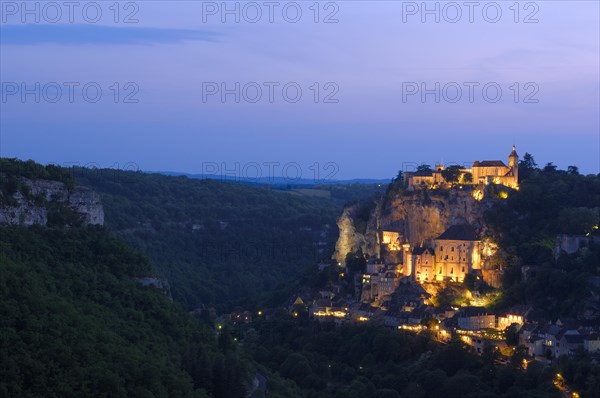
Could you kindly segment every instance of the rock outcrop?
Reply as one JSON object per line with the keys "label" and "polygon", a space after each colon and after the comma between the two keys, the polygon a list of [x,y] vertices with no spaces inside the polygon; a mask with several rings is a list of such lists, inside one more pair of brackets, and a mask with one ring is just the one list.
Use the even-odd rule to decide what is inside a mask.
{"label": "rock outcrop", "polygon": [[472,190],[451,189],[442,191],[421,190],[390,195],[377,201],[363,231],[356,229],[356,214],[358,205],[353,205],[345,208],[338,220],[339,234],[334,259],[343,264],[346,254],[359,249],[370,256],[381,257],[380,248],[381,231],[394,231],[399,233],[403,242],[407,242],[412,245],[418,245],[438,236],[451,226],[458,224],[469,224],[480,231],[484,230],[483,213],[492,205],[492,199],[484,199],[479,201],[474,199]]}
{"label": "rock outcrop", "polygon": [[76,187],[70,191],[63,182],[47,180],[31,180],[21,177],[21,183],[28,188],[29,194],[25,195],[19,191],[12,196],[13,200],[0,206],[0,223],[4,223],[30,226],[35,224],[46,225],[48,221],[48,215],[49,207],[53,204],[70,209],[81,215],[84,224],[95,225],[104,225],[104,212],[100,197],[97,193],[85,187]]}
{"label": "rock outcrop", "polygon": [[337,222],[339,230],[339,236],[336,244],[336,248],[333,258],[339,263],[343,264],[347,253],[354,252],[360,249],[364,252],[366,247],[366,239],[364,234],[357,232],[355,225],[355,215],[356,206],[345,207]]}

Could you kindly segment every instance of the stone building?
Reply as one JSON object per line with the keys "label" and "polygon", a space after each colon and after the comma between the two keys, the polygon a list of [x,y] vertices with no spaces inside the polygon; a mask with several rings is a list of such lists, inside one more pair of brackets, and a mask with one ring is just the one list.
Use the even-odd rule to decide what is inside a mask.
{"label": "stone building", "polygon": [[466,275],[481,268],[481,241],[476,230],[471,225],[453,225],[433,241],[431,247],[422,246],[412,248],[408,245],[404,245],[404,257],[403,272],[405,276],[409,276],[419,282],[448,281],[463,282]]}
{"label": "stone building", "polygon": [[457,315],[456,314],[459,329],[471,331],[485,329],[492,329],[496,327],[496,316],[483,307],[478,307],[470,306],[461,308]]}
{"label": "stone building", "polygon": [[596,352],[600,351],[600,335],[597,333],[593,333],[584,337],[583,345],[584,349],[588,352]]}
{"label": "stone building", "polygon": [[413,275],[414,279],[420,282],[429,282],[435,280],[435,253],[433,249],[422,247],[414,247],[405,262],[407,273],[407,275]]}
{"label": "stone building", "polygon": [[518,324],[520,328],[525,323],[526,317],[533,309],[529,306],[522,305],[518,306],[514,306],[507,311],[503,313],[498,315],[497,320],[497,329],[504,330],[514,324]]}
{"label": "stone building", "polygon": [[[500,184],[514,189],[518,189],[518,162],[519,160],[516,148],[513,144],[512,150],[508,157],[508,167],[502,160],[493,160],[475,161],[471,168],[461,168],[460,172],[459,181],[462,184],[481,185]],[[446,183],[442,173],[445,169],[444,165],[438,164],[433,171],[428,171],[408,172],[404,173],[404,179],[409,189],[419,188],[420,187],[435,188],[441,186]]]}
{"label": "stone building", "polygon": [[393,231],[387,231],[383,230],[381,240],[382,244],[386,245],[388,251],[396,251],[401,250],[401,245],[402,247],[400,233]]}
{"label": "stone building", "polygon": [[[586,235],[563,235],[565,234],[556,236],[556,241],[554,251],[554,256],[556,260],[563,252],[567,254],[572,254],[577,252],[583,247],[588,246],[592,244],[600,244],[600,235],[594,235],[590,234]],[[595,232],[599,228],[595,225]]]}
{"label": "stone building", "polygon": [[365,302],[380,301],[387,299],[395,291],[399,284],[399,279],[393,271],[389,270],[382,270],[381,272],[370,274],[366,274],[362,275],[362,280],[361,301]]}

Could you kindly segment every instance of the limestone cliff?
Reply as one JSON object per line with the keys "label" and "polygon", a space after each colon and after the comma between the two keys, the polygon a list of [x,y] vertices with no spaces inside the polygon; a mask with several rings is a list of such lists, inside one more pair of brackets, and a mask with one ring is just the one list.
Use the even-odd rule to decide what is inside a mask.
{"label": "limestone cliff", "polygon": [[84,224],[104,225],[104,211],[98,194],[86,187],[76,187],[69,191],[63,182],[47,180],[32,180],[21,177],[20,182],[22,186],[26,188],[14,193],[11,198],[3,198],[0,205],[0,223],[17,224],[28,226],[36,224],[47,225],[49,208],[63,208],[71,210],[81,215]]}
{"label": "limestone cliff", "polygon": [[353,205],[345,208],[338,220],[339,235],[334,256],[336,261],[343,263],[348,252],[360,249],[370,256],[385,257],[385,253],[379,253],[381,235],[381,231],[394,231],[399,233],[402,241],[406,241],[412,245],[417,245],[434,238],[438,236],[452,225],[468,223],[480,231],[484,230],[483,213],[492,205],[492,199],[475,200],[471,189],[451,189],[441,191],[420,190],[409,192],[404,191],[385,196],[377,201],[366,222],[366,227],[361,230],[356,228],[356,214],[359,205]]}
{"label": "limestone cliff", "polygon": [[346,253],[354,252],[360,249],[364,251],[366,246],[366,241],[365,234],[357,232],[354,219],[356,207],[356,205],[345,207],[337,222],[339,230],[339,236],[336,244],[336,248],[333,258],[339,263],[344,264]]}

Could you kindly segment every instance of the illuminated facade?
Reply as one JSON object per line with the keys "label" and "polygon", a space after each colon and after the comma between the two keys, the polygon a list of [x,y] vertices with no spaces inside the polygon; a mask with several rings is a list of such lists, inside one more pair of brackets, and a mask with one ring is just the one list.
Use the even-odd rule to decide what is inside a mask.
{"label": "illuminated facade", "polygon": [[439,282],[444,281],[463,282],[466,275],[481,268],[481,241],[475,229],[468,225],[456,225],[451,227],[433,241],[432,247],[416,247],[411,249],[408,245],[404,245],[404,259],[403,272],[405,276],[409,276],[419,282]]}
{"label": "illuminated facade", "polygon": [[[495,160],[475,161],[471,168],[461,168],[458,183],[466,185],[485,185],[494,184],[503,185],[514,189],[518,189],[518,162],[519,160],[516,148],[513,144],[512,150],[508,157],[508,167],[502,160]],[[413,189],[419,187],[435,188],[447,184],[442,173],[445,169],[445,165],[436,165],[435,171],[408,172],[404,174],[404,178],[409,188]]]}
{"label": "illuminated facade", "polygon": [[382,300],[393,293],[399,285],[399,279],[393,271],[385,271],[380,273],[368,274],[364,274],[362,277],[362,282],[361,301],[366,302],[370,302],[376,300]]}
{"label": "illuminated facade", "polygon": [[508,313],[498,317],[498,328],[499,330],[503,330],[509,327],[513,324],[523,325],[524,323],[524,316],[520,314],[512,314]]}
{"label": "illuminated facade", "polygon": [[496,325],[496,319],[495,315],[490,313],[483,307],[475,307],[471,306],[462,308],[457,315],[458,324],[458,328],[464,330],[468,331],[486,329],[493,329]]}
{"label": "illuminated facade", "polygon": [[398,232],[388,231],[382,231],[382,244],[386,245],[388,250],[391,251],[397,251],[401,250],[400,234]]}

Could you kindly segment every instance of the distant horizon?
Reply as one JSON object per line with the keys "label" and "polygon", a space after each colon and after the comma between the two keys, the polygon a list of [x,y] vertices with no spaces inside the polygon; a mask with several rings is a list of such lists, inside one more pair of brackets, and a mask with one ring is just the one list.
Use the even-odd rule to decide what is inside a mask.
{"label": "distant horizon", "polygon": [[[319,181],[312,176],[308,175],[297,178],[293,175],[287,177],[281,173],[281,175],[274,173],[270,176],[266,174],[257,179],[256,174],[245,176],[243,173],[243,167],[238,168],[242,173],[234,174],[233,169],[224,170],[221,174],[220,170],[210,173],[205,173],[192,171],[147,169],[142,168],[134,162],[126,162],[117,166],[114,162],[113,165],[104,166],[95,162],[80,163],[74,162],[65,162],[61,163],[53,162],[41,162],[35,159],[23,157],[7,156],[2,154],[1,158],[15,158],[22,161],[32,160],[45,166],[52,164],[67,168],[72,167],[80,167],[104,169],[127,171],[141,172],[145,174],[159,174],[167,176],[178,176],[180,175],[199,179],[203,178],[215,180],[220,180],[228,182],[248,182],[265,183],[265,180],[273,180],[273,184],[324,184],[340,182],[351,182],[363,180],[375,183],[387,181],[389,182],[397,176],[399,169],[390,176],[349,176],[326,178],[327,174],[321,174]],[[600,174],[600,169],[596,172],[587,172],[583,170],[576,164],[569,164],[563,167],[552,161],[542,163],[532,154],[537,164],[537,167],[541,169],[549,162],[554,164],[558,170],[566,171],[569,166],[576,166],[581,175],[595,175]],[[412,170],[403,170],[406,171],[414,171],[416,165],[426,164],[434,168],[436,164],[441,164],[441,162],[403,162],[411,166]],[[281,166],[290,165],[298,162],[281,162]],[[493,159],[488,159],[475,159],[476,160],[500,160],[507,163],[504,159]],[[456,164],[455,162],[445,162],[445,166]],[[523,154],[519,154],[519,161],[523,160]],[[264,170],[268,171],[269,167],[265,166]],[[267,166],[273,162],[266,162]],[[215,162],[208,162],[206,163],[212,164]],[[309,167],[314,166],[312,163]],[[312,173],[314,169],[309,171]]]}

